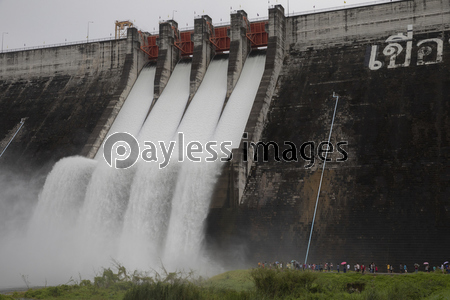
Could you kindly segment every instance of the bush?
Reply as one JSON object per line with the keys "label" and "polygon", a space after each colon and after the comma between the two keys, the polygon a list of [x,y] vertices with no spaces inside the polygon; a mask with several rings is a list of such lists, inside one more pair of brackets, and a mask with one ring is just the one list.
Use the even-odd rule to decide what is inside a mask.
{"label": "bush", "polygon": [[108,269],[104,269],[103,272],[102,276],[98,276],[94,278],[94,284],[96,287],[107,288],[109,287],[120,280],[119,277],[119,275],[114,273],[109,267]]}
{"label": "bush", "polygon": [[309,271],[305,272],[293,270],[265,269],[258,268],[260,269],[255,269],[251,272],[251,276],[254,280],[257,291],[262,294],[272,298],[275,297],[284,297],[288,295],[299,296],[303,294],[311,292],[314,293],[321,291],[321,286],[314,283],[318,277],[317,274]]}
{"label": "bush", "polygon": [[146,283],[132,288],[124,295],[124,300],[137,300],[144,299],[153,300],[151,299],[160,300],[179,300],[196,300],[200,299],[201,295],[201,290],[200,288],[189,283],[181,283],[177,282],[173,283],[158,282],[154,283]]}
{"label": "bush", "polygon": [[92,284],[90,280],[81,280],[81,281],[79,285],[81,287],[88,287],[92,286]]}
{"label": "bush", "polygon": [[70,285],[63,285],[24,292],[15,293],[13,297],[2,295],[0,300],[9,300],[21,298],[46,299],[123,299],[157,299],[165,300],[175,299],[188,300],[193,299],[216,300],[223,299],[227,300],[304,299],[375,299],[379,300],[400,299],[419,299],[426,298],[432,300],[447,299],[450,292],[450,276],[441,274],[428,274],[424,273],[403,275],[391,275],[371,274],[363,275],[351,272],[350,274],[323,273],[310,271],[257,269],[232,271],[218,275],[206,281],[195,277],[192,272],[187,273],[177,272],[169,273],[165,269],[161,275],[155,271],[152,277],[142,272],[127,273],[125,268],[118,267],[116,273],[109,269],[104,269],[101,276],[96,276],[94,282],[82,280],[78,283],[73,280],[69,281]]}

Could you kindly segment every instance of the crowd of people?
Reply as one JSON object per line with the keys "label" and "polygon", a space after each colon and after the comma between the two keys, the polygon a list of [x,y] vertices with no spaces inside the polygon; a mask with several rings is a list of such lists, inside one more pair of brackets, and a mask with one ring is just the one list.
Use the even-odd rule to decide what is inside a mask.
{"label": "crowd of people", "polygon": [[[353,265],[353,269],[351,269],[351,265],[346,262],[342,262],[339,264],[328,263],[318,264],[307,264],[301,263],[295,260],[286,263],[277,261],[269,263],[265,262],[258,262],[258,268],[281,269],[285,269],[310,270],[310,271],[346,273],[348,271],[352,271],[363,274],[367,273],[378,273],[379,269],[377,265],[373,262],[367,265],[357,263]],[[439,272],[450,274],[450,266],[448,262],[445,262],[439,266],[435,266],[431,267],[428,262],[424,262],[422,270],[419,264],[415,263],[413,266],[414,272],[418,272],[419,270],[427,272],[434,271],[432,272],[441,271]],[[400,264],[397,273],[408,273],[408,266],[405,264]],[[386,267],[387,273],[394,273],[394,266],[391,264],[387,264]]]}

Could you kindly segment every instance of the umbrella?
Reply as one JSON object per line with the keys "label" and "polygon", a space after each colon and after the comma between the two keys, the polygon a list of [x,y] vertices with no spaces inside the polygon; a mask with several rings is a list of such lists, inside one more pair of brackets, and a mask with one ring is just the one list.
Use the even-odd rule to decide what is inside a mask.
{"label": "umbrella", "polygon": [[422,263],[425,265],[426,265],[430,264],[427,262]]}
{"label": "umbrella", "polygon": [[347,264],[346,263],[346,262],[342,262],[341,265]]}
{"label": "umbrella", "polygon": [[442,264],[448,264],[450,262],[447,261]]}

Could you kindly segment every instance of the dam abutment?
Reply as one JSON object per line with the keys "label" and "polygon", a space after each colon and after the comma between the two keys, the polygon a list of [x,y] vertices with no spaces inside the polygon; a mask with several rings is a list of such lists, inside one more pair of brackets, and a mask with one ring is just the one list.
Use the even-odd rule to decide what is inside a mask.
{"label": "dam abutment", "polygon": [[180,49],[175,46],[176,37],[179,37],[178,23],[173,20],[170,20],[166,22],[160,23],[159,30],[159,37],[158,41],[159,51],[157,61],[156,72],[154,82],[154,98],[158,99],[165,87],[176,65],[181,57]]}
{"label": "dam abutment", "polygon": [[[232,149],[233,158],[223,170],[227,174],[222,174],[217,182],[212,207],[217,207],[220,203],[226,207],[238,207],[244,192],[248,175],[252,165],[252,160],[253,152],[249,149],[249,161],[244,161],[244,143],[250,144],[252,142],[256,143],[259,141],[262,131],[267,120],[267,114],[283,62],[285,54],[285,26],[286,22],[284,14],[284,10],[281,5],[277,5],[269,9],[268,38],[268,44],[266,54],[265,69],[245,129],[245,137],[241,142],[239,149]],[[224,192],[225,185],[229,191]],[[221,197],[227,197],[227,199],[221,199]]]}
{"label": "dam abutment", "polygon": [[[284,15],[284,8],[280,5],[276,5],[269,9],[268,40],[265,68],[261,81],[245,130],[246,138],[242,140],[239,148],[243,154],[244,149],[244,142],[249,143],[257,143],[260,141],[262,132],[268,120],[267,117],[273,94],[275,90],[286,53],[286,19]],[[235,198],[233,202],[240,203],[246,184],[246,180],[253,164],[253,154],[252,147],[248,149],[248,162],[235,162],[239,165],[234,168],[235,172],[234,191]]]}
{"label": "dam abutment", "polygon": [[127,34],[127,52],[119,84],[121,91],[120,93],[115,93],[107,106],[90,136],[86,144],[80,154],[88,158],[93,158],[101,146],[110,128],[123,105],[141,70],[147,62],[147,59],[139,49],[140,45],[139,40],[139,35],[136,28],[129,28]]}
{"label": "dam abutment", "polygon": [[208,15],[204,15],[194,20],[194,32],[193,37],[194,47],[192,59],[192,65],[190,77],[190,97],[189,102],[193,98],[202,81],[211,60],[215,54],[215,48],[210,39],[211,35],[214,30],[214,26],[212,24],[212,20]]}
{"label": "dam abutment", "polygon": [[251,41],[247,37],[247,30],[248,26],[247,13],[241,9],[236,12],[231,14],[230,39],[230,51],[228,68],[227,83],[227,99],[230,96],[238,80],[242,70],[244,64],[247,57],[250,52],[251,48]]}

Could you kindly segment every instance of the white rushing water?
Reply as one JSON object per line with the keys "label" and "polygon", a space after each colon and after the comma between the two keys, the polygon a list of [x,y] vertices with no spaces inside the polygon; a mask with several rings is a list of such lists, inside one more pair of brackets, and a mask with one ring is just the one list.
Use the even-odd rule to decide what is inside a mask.
{"label": "white rushing water", "polygon": [[[83,242],[87,242],[91,246],[74,256],[75,260],[82,266],[88,267],[99,262],[104,265],[108,264],[111,257],[117,257],[118,253],[117,247],[119,238],[118,234],[122,230],[125,212],[127,208],[131,190],[131,185],[136,168],[124,169],[115,169],[108,166],[103,158],[103,147],[101,147],[96,156],[99,163],[93,174],[87,190],[85,200],[77,226],[77,235]],[[107,136],[116,132],[126,132],[137,137],[148,112],[153,99],[155,67],[145,67],[141,72],[123,106],[110,129]]]}
{"label": "white rushing water", "polygon": [[[179,144],[174,145],[173,153],[168,164],[163,169],[158,165],[164,161],[160,156],[157,163],[149,163],[141,162],[138,166],[138,174],[132,187],[132,193],[122,237],[122,259],[131,262],[131,266],[158,266],[163,256],[163,247],[167,234],[172,208],[172,199],[180,167],[179,161]],[[205,139],[205,132],[212,132],[220,114],[220,109],[223,104],[226,91],[227,60],[221,59],[211,62],[203,82],[180,123],[181,117],[184,111],[189,94],[189,85],[190,65],[183,69],[177,74],[173,74],[169,83],[151,113],[140,134],[140,140],[151,141],[164,141],[167,147],[170,141],[178,142],[178,132],[185,132],[184,141],[186,143],[194,139]]]}
{"label": "white rushing water", "polygon": [[[127,98],[107,134],[106,137],[116,132],[127,132],[137,137],[138,134],[146,118],[153,99],[154,87],[154,80],[156,68],[153,66],[147,66],[143,68]],[[103,153],[100,148],[95,157],[96,160],[103,160]]]}
{"label": "white rushing water", "polygon": [[62,159],[55,164],[52,170],[47,177],[42,193],[40,194],[39,201],[32,219],[30,222],[30,234],[35,235],[45,235],[64,234],[65,231],[74,227],[78,218],[80,210],[83,204],[87,187],[98,161],[76,156]]}
{"label": "white rushing water", "polygon": [[215,131],[213,140],[218,141],[232,141],[232,148],[238,148],[248,120],[261,80],[264,70],[266,55],[257,55],[248,58],[246,61],[240,77],[223,111],[222,115]]}
{"label": "white rushing water", "polygon": [[[218,161],[207,163],[204,158],[211,156],[205,149],[205,144],[210,141],[230,141],[234,147],[238,147],[264,70],[265,56],[254,56],[247,59],[240,78],[223,111],[222,107],[226,96],[228,60],[219,58],[212,61],[196,94],[185,112],[189,94],[191,63],[178,63],[166,87],[147,117],[147,113],[153,98],[154,67],[144,68],[108,134],[116,132],[127,132],[137,137],[141,150],[150,149],[143,142],[154,142],[158,155],[154,162],[144,162],[141,158],[131,169],[119,170],[109,167],[104,160],[101,148],[95,160],[78,157],[65,158],[58,162],[48,176],[32,219],[27,237],[0,246],[0,271],[29,275],[30,282],[37,285],[50,284],[61,284],[78,274],[88,279],[92,272],[111,265],[111,259],[117,259],[130,270],[140,269],[146,270],[158,268],[162,262],[169,271],[190,268],[197,271],[216,272],[221,269],[212,266],[202,248],[204,237],[204,222],[207,216],[214,185],[223,165]],[[203,146],[203,153],[192,154],[202,159],[200,163],[190,161],[186,153],[187,144],[194,141]],[[171,141],[175,141],[172,157],[163,157],[159,142],[169,146]],[[184,142],[180,145],[179,132],[183,132]],[[3,287],[10,284],[1,277]],[[8,262],[2,257],[17,257]],[[219,147],[213,147],[221,156]]]}
{"label": "white rushing water", "polygon": [[[103,152],[100,148],[94,160],[78,157],[65,158],[57,162],[48,176],[33,216],[30,221],[28,235],[23,238],[17,238],[0,251],[1,257],[17,257],[17,260],[0,260],[0,268],[4,273],[16,274],[15,269],[28,276],[32,284],[38,285],[63,283],[68,281],[70,277],[80,273],[86,276],[92,274],[93,268],[97,271],[103,266],[110,266],[111,257],[115,257],[117,231],[121,230],[121,220],[126,207],[133,170],[116,170],[108,167],[103,158]],[[108,135],[114,132],[127,132],[137,135],[144,121],[153,98],[155,67],[145,67],[141,72],[123,106],[109,131]],[[1,278],[1,285],[11,284]],[[18,282],[14,277],[11,282]]]}
{"label": "white rushing water", "polygon": [[32,283],[36,285],[53,284],[60,284],[62,279],[68,281],[68,274],[78,274],[77,265],[73,263],[73,256],[79,248],[73,239],[75,234],[74,227],[79,216],[80,209],[83,204],[86,190],[92,174],[97,164],[97,161],[81,157],[67,157],[57,162],[47,177],[44,187],[39,196],[39,201],[29,225],[27,236],[10,239],[1,244],[0,251],[0,284],[5,286],[17,283],[17,278],[6,278],[2,276],[18,276],[22,274],[34,279]]}
{"label": "white rushing water", "polygon": [[[206,258],[201,251],[204,237],[204,222],[206,218],[215,182],[223,164],[219,161],[205,162],[204,159],[210,155],[202,156],[202,162],[194,162],[188,161],[184,163],[176,183],[176,190],[172,202],[172,210],[170,224],[164,256],[164,262],[173,268],[180,267],[196,269],[202,268]],[[207,141],[217,141],[217,145],[226,141],[231,141],[234,145],[238,145],[246,124],[261,78],[264,68],[265,56],[249,57],[238,82],[228,102],[218,123],[218,119],[226,91],[219,83],[221,71],[216,75],[216,86],[212,89],[208,81],[202,84],[203,89],[198,91],[196,97],[199,97],[197,103],[192,103],[192,113],[204,112],[205,106],[209,105],[207,112],[208,116],[208,123],[207,128],[203,128],[192,119],[184,119],[183,122],[189,123],[186,127],[195,127],[190,129],[189,133],[198,131],[197,136],[189,134],[187,140],[193,140],[200,141],[204,146]],[[215,94],[208,93],[209,90],[214,90]],[[216,151],[220,153],[219,147],[215,147]],[[211,74],[205,78],[212,79]],[[218,98],[212,98],[213,94]],[[180,125],[180,131],[184,128]]]}
{"label": "white rushing water", "polygon": [[[160,247],[165,235],[170,212],[170,200],[172,193],[172,187],[176,178],[175,170],[168,168],[160,169],[158,165],[164,162],[161,151],[158,151],[158,159],[153,162],[138,161],[136,175],[132,184],[129,205],[125,217],[125,221],[120,244],[120,259],[132,268],[139,268],[153,266],[158,263]],[[161,96],[157,101],[139,134],[138,138],[141,148],[145,141],[154,143],[159,148],[158,142],[168,143],[175,134],[186,106],[189,96],[191,63],[179,63],[175,68],[171,77]]]}

